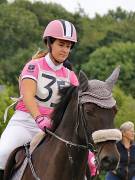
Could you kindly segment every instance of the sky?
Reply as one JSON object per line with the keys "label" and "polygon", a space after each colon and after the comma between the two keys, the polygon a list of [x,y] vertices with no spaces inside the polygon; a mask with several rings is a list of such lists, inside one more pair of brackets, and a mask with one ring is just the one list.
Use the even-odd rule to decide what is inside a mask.
{"label": "sky", "polygon": [[78,4],[80,4],[81,8],[83,8],[85,13],[90,17],[94,17],[96,13],[103,15],[107,13],[109,9],[110,10],[116,10],[117,7],[121,7],[123,10],[130,11],[135,11],[135,0],[41,0],[45,2],[50,2],[54,3],[54,2],[63,6],[64,8],[73,13],[78,10]]}

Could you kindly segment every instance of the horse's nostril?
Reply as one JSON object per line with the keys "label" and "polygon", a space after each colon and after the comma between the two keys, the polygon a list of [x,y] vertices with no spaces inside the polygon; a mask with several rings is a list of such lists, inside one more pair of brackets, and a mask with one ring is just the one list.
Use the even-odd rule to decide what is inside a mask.
{"label": "horse's nostril", "polygon": [[108,156],[104,157],[101,161],[101,168],[104,170],[112,170],[116,168],[118,161],[114,156],[109,157],[111,156]]}

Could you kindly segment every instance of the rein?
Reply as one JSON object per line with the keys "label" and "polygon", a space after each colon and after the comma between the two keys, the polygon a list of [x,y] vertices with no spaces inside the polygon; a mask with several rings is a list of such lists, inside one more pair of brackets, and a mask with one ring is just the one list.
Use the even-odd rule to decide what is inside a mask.
{"label": "rein", "polygon": [[87,127],[86,120],[83,107],[83,104],[79,103],[78,104],[78,109],[77,122],[77,126],[76,133],[78,132],[77,130],[79,126],[79,114],[81,118],[80,118],[84,132],[85,139],[86,143],[86,145],[77,144],[70,141],[68,141],[64,139],[47,129],[46,128],[46,132],[50,135],[63,142],[66,144],[68,154],[68,158],[70,163],[71,169],[72,180],[74,180],[74,175],[73,168],[74,162],[71,152],[71,148],[74,147],[79,149],[80,148],[86,150],[91,150],[89,151],[94,152],[96,151],[94,147],[90,142],[89,144],[89,140],[87,139],[89,139]]}
{"label": "rein", "polygon": [[54,133],[48,129],[46,129],[46,132],[50,135],[63,142],[67,145],[71,146],[70,147],[74,146],[73,147],[84,149],[88,149],[88,147],[84,145],[77,144],[70,141],[68,141],[62,138]]}
{"label": "rein", "polygon": [[89,143],[88,137],[88,133],[86,125],[86,120],[82,106],[82,104],[80,104],[79,107],[82,121],[82,125],[83,125],[84,132],[86,143],[86,145],[77,144],[70,141],[68,141],[62,138],[55,133],[54,133],[48,129],[46,129],[46,132],[50,135],[63,142],[67,145],[69,145],[71,148],[72,146],[77,148],[86,149],[91,151],[94,152],[96,151],[94,147],[91,143]]}
{"label": "rein", "polygon": [[[74,147],[79,149],[80,147],[80,149],[89,150],[93,152],[95,152],[95,150],[94,146],[90,143],[89,142],[88,134],[85,115],[84,113],[83,106],[81,103],[78,103],[77,107],[78,106],[77,122],[77,129],[79,126],[79,120],[80,120],[82,124],[82,125],[84,132],[85,139],[86,143],[86,145],[77,144],[70,141],[68,141],[62,138],[55,133],[51,132],[50,130],[46,129],[46,132],[50,135],[63,142],[66,144],[68,154],[68,158],[70,163],[71,168],[71,172],[72,180],[74,180],[74,175],[73,168],[74,162],[71,151],[71,148]],[[79,114],[80,115],[80,119],[79,118]],[[77,130],[76,128],[76,132],[77,134]]]}
{"label": "rein", "polygon": [[[77,130],[79,126],[79,114],[80,116],[80,121],[81,121],[84,132],[85,139],[86,143],[86,145],[85,145],[74,143],[70,141],[68,141],[62,138],[55,133],[49,130],[50,129],[45,129],[45,130],[47,133],[60,141],[61,141],[66,144],[68,155],[68,157],[71,167],[72,180],[74,180],[74,176],[72,168],[73,166],[73,162],[74,164],[73,158],[71,154],[71,147],[74,147],[79,149],[80,147],[80,149],[89,150],[92,152],[96,152],[95,147],[90,143],[89,142],[89,134],[87,128],[86,120],[84,112],[83,105],[80,101],[79,97],[78,100],[79,103],[77,104],[78,108],[77,123],[77,127],[76,132],[77,134]],[[40,179],[37,175],[34,169],[31,159],[31,155],[29,154],[29,150],[26,145],[25,148],[27,156],[26,156],[28,160],[28,163],[31,169],[33,176],[36,180],[40,180]]]}

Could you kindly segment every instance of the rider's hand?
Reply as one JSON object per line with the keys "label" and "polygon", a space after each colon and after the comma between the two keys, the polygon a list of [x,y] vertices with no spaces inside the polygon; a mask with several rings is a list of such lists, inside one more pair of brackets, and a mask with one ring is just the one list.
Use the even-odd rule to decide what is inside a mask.
{"label": "rider's hand", "polygon": [[52,126],[51,119],[50,119],[44,115],[40,115],[36,117],[35,120],[38,126],[41,130],[45,131],[46,127],[48,129],[51,129]]}

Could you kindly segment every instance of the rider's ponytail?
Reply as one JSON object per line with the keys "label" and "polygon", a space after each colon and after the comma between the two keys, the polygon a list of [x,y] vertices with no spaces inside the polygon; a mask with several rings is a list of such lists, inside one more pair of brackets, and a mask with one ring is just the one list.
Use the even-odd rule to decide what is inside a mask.
{"label": "rider's ponytail", "polygon": [[37,59],[45,56],[48,52],[49,51],[39,49],[32,57],[32,59]]}

